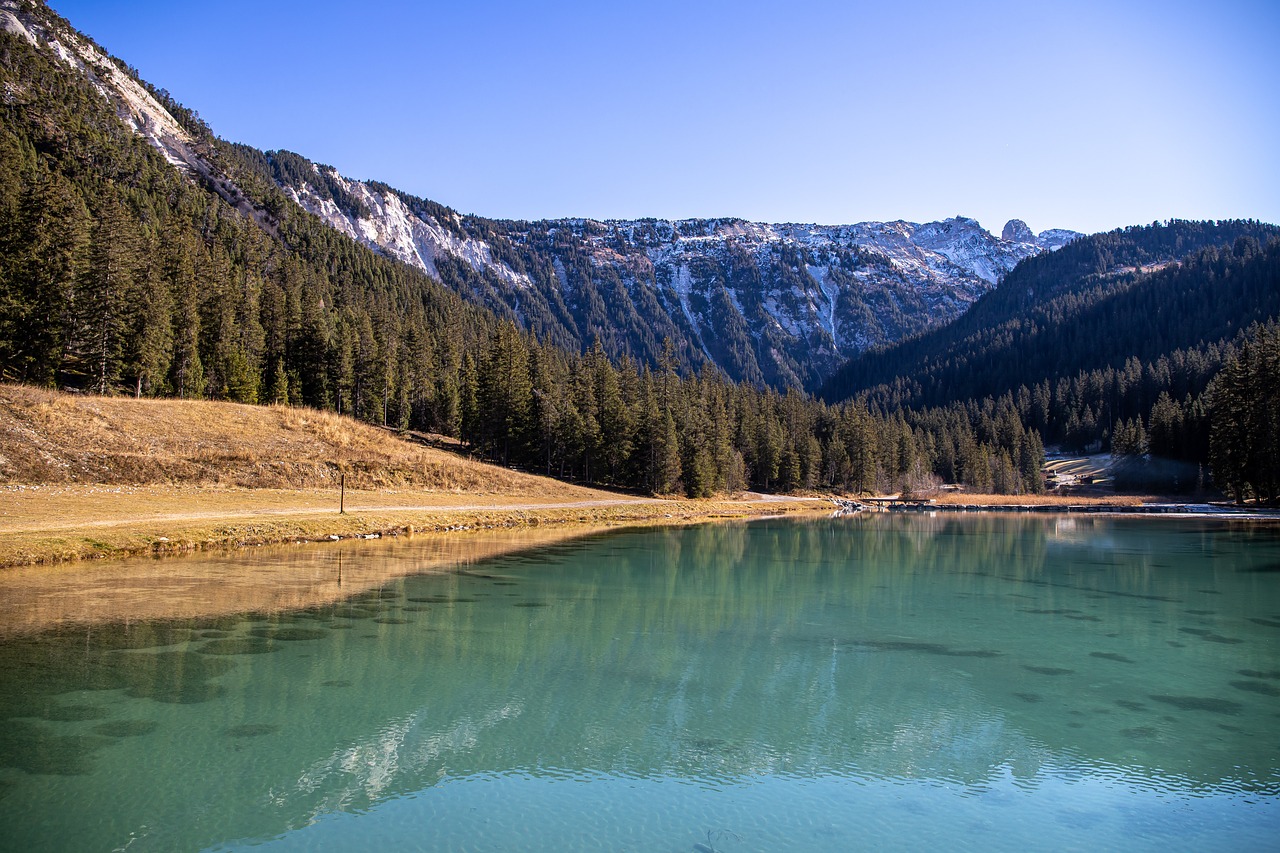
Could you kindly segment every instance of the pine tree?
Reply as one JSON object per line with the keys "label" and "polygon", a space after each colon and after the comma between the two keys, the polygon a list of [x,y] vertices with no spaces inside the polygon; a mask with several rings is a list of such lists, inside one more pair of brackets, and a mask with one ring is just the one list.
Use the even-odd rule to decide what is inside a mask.
{"label": "pine tree", "polygon": [[54,384],[60,370],[71,319],[69,315],[73,293],[83,273],[88,243],[88,214],[74,189],[58,176],[41,170],[15,201],[13,209],[0,218],[0,376],[41,385]]}
{"label": "pine tree", "polygon": [[128,297],[133,289],[138,260],[136,227],[123,207],[112,192],[105,192],[101,201],[96,224],[92,231],[89,261],[75,288],[70,313],[73,319],[69,359],[99,394],[106,394],[119,378],[124,354],[129,309]]}
{"label": "pine tree", "polygon": [[175,304],[173,317],[174,349],[170,367],[172,388],[179,398],[201,398],[205,383],[203,362],[200,355],[201,321],[195,269],[196,250],[189,237],[179,236],[174,239],[167,259],[166,270]]}
{"label": "pine tree", "polygon": [[154,395],[166,392],[166,379],[174,353],[173,302],[169,286],[163,279],[154,251],[148,251],[146,260],[135,278],[135,285],[128,297],[129,324],[124,371],[134,376],[134,397],[141,397],[144,393]]}
{"label": "pine tree", "polygon": [[1272,324],[1255,330],[1253,335],[1225,365],[1215,380],[1210,392],[1212,403],[1210,443],[1210,462],[1215,483],[1238,502],[1251,498],[1274,502],[1280,495],[1280,326]]}
{"label": "pine tree", "polygon": [[267,402],[274,405],[288,405],[290,401],[290,390],[288,374],[285,367],[283,358],[277,358],[274,363],[270,386],[267,396]]}
{"label": "pine tree", "polygon": [[524,442],[532,404],[532,385],[529,373],[528,352],[520,333],[510,321],[500,324],[492,338],[486,355],[479,368],[477,398],[483,414],[480,427],[480,439],[485,450],[504,465],[509,465],[514,457],[519,458],[524,453]]}

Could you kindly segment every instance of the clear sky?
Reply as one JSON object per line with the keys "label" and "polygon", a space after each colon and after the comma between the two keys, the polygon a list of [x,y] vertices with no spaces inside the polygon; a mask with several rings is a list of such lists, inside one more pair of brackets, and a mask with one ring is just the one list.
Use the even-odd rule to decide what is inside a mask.
{"label": "clear sky", "polygon": [[859,1],[597,2],[420,2],[51,0],[56,11],[207,120],[219,136],[265,149],[288,148],[355,178],[373,178],[466,212],[497,218],[737,216],[759,221],[824,223],[972,216],[997,233],[1007,219],[1022,218],[1036,231],[1060,226],[1088,232],[1170,218],[1257,218],[1280,223],[1280,0],[1037,3]]}

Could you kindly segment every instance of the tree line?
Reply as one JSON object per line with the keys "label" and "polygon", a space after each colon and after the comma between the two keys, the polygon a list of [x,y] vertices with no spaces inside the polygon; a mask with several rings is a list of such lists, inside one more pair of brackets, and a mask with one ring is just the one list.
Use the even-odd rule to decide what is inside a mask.
{"label": "tree line", "polygon": [[871,412],[864,404],[827,405],[794,391],[785,393],[732,382],[710,366],[695,373],[668,340],[650,363],[607,357],[598,334],[584,350],[549,342],[462,300],[423,273],[359,246],[284,199],[271,170],[300,171],[303,162],[217,141],[194,113],[170,102],[171,110],[195,137],[202,155],[232,180],[216,187],[181,174],[121,123],[98,91],[19,38],[0,32],[0,82],[9,95],[0,106],[0,374],[6,380],[94,392],[314,406],[386,426],[456,436],[485,458],[574,480],[653,492],[704,495],[747,488],[880,490],[927,485],[941,476],[1018,491],[1040,487],[1029,461],[1040,445],[1021,425],[997,430],[991,413],[956,412],[938,419]]}
{"label": "tree line", "polygon": [[[1213,462],[1226,489],[1243,496],[1274,495],[1274,482],[1254,473],[1267,450],[1214,453],[1213,435],[1229,436],[1227,411],[1259,423],[1255,401],[1275,367],[1266,336],[1197,339],[1186,347],[1090,366],[1082,329],[1102,340],[1184,340],[1188,317],[1218,317],[1213,329],[1228,329],[1237,304],[1266,305],[1276,294],[1277,243],[1260,243],[1256,223],[1204,226],[1112,239],[1071,261],[1103,276],[1083,291],[1062,286],[1042,268],[1053,260],[1032,259],[1034,279],[1053,292],[1040,320],[1008,319],[965,356],[967,375],[950,363],[838,403],[731,381],[708,364],[697,370],[670,339],[647,343],[644,362],[609,344],[604,326],[588,346],[532,331],[467,302],[425,274],[362,247],[289,202],[274,182],[282,176],[310,174],[307,160],[216,141],[196,115],[157,92],[195,137],[204,156],[231,179],[232,189],[190,179],[124,126],[98,92],[19,38],[0,32],[0,282],[0,378],[85,391],[318,407],[390,427],[454,436],[486,459],[568,479],[653,493],[701,496],[750,488],[777,491],[820,489],[863,492],[927,488],[946,481],[994,492],[1039,492],[1044,443]],[[1070,368],[1034,381],[1005,364],[999,393],[981,393],[995,370],[984,354],[1035,336]],[[1152,257],[1159,246],[1221,235],[1224,228],[1251,232],[1162,273],[1114,275],[1114,263]],[[949,398],[921,396],[923,383],[943,377],[955,387]],[[337,203],[354,204],[335,183],[327,189]],[[1241,361],[1244,379],[1226,381]]]}

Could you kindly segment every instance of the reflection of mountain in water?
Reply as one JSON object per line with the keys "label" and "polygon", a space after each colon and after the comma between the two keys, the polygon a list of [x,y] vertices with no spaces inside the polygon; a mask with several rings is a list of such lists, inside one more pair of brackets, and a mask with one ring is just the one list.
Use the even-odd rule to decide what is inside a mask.
{"label": "reflection of mountain in water", "polygon": [[[1009,774],[1031,787],[1048,778],[1102,774],[1133,786],[1172,791],[1249,790],[1280,793],[1276,747],[1266,735],[1280,707],[1276,629],[1249,618],[1280,611],[1265,574],[1240,570],[1277,559],[1275,539],[1191,523],[1080,519],[1069,537],[1054,534],[1060,518],[880,516],[808,523],[778,522],[622,533],[471,565],[463,574],[407,579],[351,601],[248,626],[223,624],[227,638],[196,639],[183,661],[231,660],[235,666],[208,679],[226,694],[195,705],[146,704],[173,741],[116,771],[129,787],[156,791],[147,815],[153,826],[185,821],[203,844],[223,839],[215,827],[233,813],[241,837],[269,837],[329,812],[354,810],[448,780],[509,773],[571,778],[599,775],[678,778],[712,786],[766,775],[936,780],[978,789]],[[81,637],[77,660],[105,668],[155,657],[148,651],[128,650],[85,656]],[[214,642],[270,643],[271,652],[222,657],[198,652]],[[193,801],[219,803],[218,809],[181,818]]]}

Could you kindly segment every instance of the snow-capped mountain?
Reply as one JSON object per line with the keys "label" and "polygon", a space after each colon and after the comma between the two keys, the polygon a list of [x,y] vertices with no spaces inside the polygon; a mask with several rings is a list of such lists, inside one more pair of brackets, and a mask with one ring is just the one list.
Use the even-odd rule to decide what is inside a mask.
{"label": "snow-capped mountain", "polygon": [[[1056,229],[1035,234],[1019,219],[1009,222],[998,238],[967,217],[921,224],[902,221],[833,226],[753,223],[737,219],[604,221],[582,219],[518,222],[469,217],[379,183],[353,180],[285,151],[260,156],[268,174],[288,198],[349,237],[422,270],[464,296],[514,319],[554,344],[582,349],[598,338],[610,353],[656,364],[671,341],[676,359],[689,368],[715,363],[733,378],[780,387],[817,385],[841,362],[875,345],[893,342],[959,315],[1025,257],[1057,248],[1081,235]],[[250,201],[221,163],[214,140],[195,139],[154,94],[90,41],[17,0],[0,0],[0,26],[48,51],[87,78],[113,105],[120,120],[162,152],[169,163],[272,232],[275,219],[267,209]]]}
{"label": "snow-capped mountain", "polygon": [[[581,347],[597,335],[614,349],[645,359],[657,356],[666,337],[687,350],[689,360],[715,363],[735,378],[778,385],[813,385],[844,360],[878,344],[889,343],[959,315],[1025,257],[1059,248],[1080,234],[1056,229],[1036,235],[1020,220],[1010,221],[999,239],[967,217],[923,224],[900,221],[835,226],[755,223],[736,219],[495,221],[461,215],[381,185],[349,180],[328,167],[311,165],[315,178],[279,182],[293,200],[343,233],[441,278],[445,283],[499,311],[507,311],[540,334]],[[441,257],[463,262],[441,266]]]}

